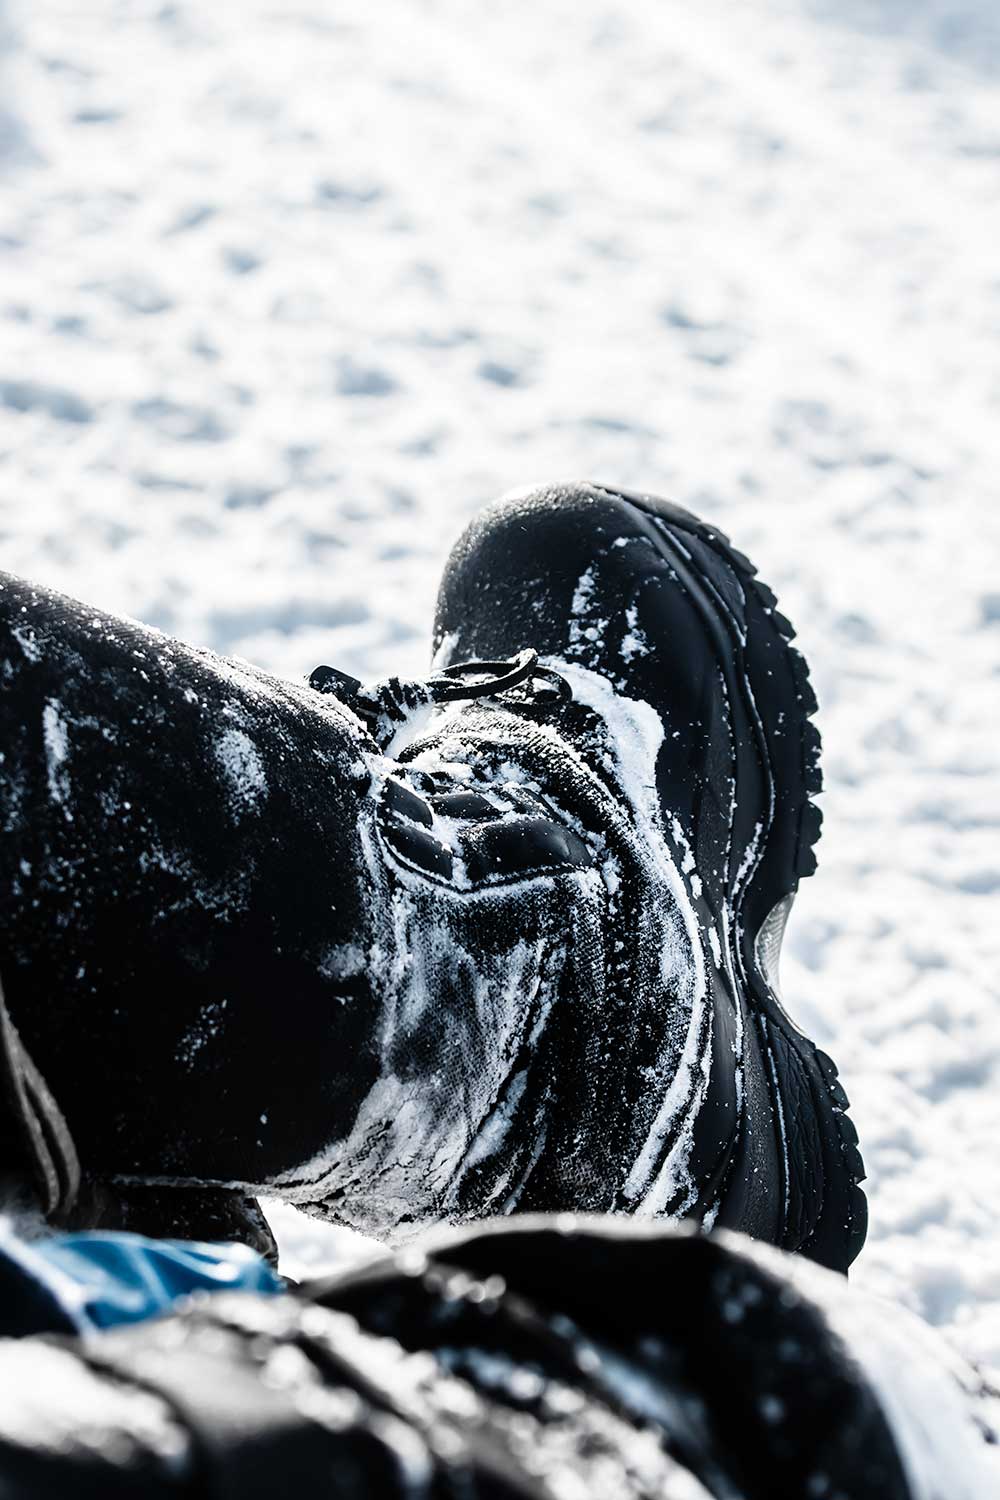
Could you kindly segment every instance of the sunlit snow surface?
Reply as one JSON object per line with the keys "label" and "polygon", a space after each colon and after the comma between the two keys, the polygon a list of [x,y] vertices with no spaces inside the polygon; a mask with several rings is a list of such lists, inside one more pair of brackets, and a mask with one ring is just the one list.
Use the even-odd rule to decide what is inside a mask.
{"label": "sunlit snow surface", "polygon": [[[422,667],[437,572],[450,539],[479,505],[511,484],[578,475],[665,492],[718,522],[752,555],[798,625],[822,700],[828,788],[820,874],[804,890],[790,928],[783,973],[790,1008],[841,1064],[869,1165],[872,1233],[856,1277],[944,1326],[964,1352],[1000,1364],[1000,504],[1000,29],[994,0],[699,0],[698,4],[557,0],[474,6],[463,0],[165,2],[161,0],[8,0],[0,93],[0,525],[3,566],[291,676],[329,660],[360,676]],[[275,1218],[292,1272],[317,1271],[345,1252],[345,1237],[282,1209]],[[255,771],[234,743],[228,760],[250,797]]]}

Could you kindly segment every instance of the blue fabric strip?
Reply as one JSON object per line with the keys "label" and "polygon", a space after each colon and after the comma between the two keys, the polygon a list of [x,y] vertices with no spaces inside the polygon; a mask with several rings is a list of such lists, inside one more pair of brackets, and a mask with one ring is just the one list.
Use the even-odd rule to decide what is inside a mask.
{"label": "blue fabric strip", "polygon": [[[14,1276],[32,1297],[51,1308],[53,1322],[61,1314],[77,1331],[84,1332],[140,1321],[168,1311],[178,1299],[198,1292],[245,1291],[270,1295],[284,1290],[284,1283],[256,1253],[243,1245],[147,1239],[135,1234],[90,1232],[55,1236],[30,1243],[0,1234],[0,1262],[6,1261],[12,1286]],[[5,1310],[0,1305],[0,1333],[5,1329]],[[0,1265],[0,1286],[6,1285]]]}

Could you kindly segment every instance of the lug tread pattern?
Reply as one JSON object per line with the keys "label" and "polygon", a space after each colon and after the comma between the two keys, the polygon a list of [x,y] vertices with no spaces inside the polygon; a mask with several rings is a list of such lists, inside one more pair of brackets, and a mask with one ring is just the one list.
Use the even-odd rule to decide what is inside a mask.
{"label": "lug tread pattern", "polygon": [[[731,541],[725,533],[674,504],[655,501],[652,496],[621,493],[604,486],[594,486],[647,510],[666,526],[691,535],[710,547],[737,575],[743,587],[753,593],[774,626],[782,644],[800,712],[801,760],[801,790],[794,861],[796,880],[787,894],[792,894],[799,880],[813,874],[817,867],[815,848],[821,833],[822,811],[811,799],[822,790],[821,735],[812,718],[819,706],[804,656],[792,644],[796,633],[790,621],[777,607],[777,598],[772,589],[758,578],[756,566]],[[866,1176],[856,1130],[846,1112],[850,1104],[832,1060],[794,1028],[785,1037],[786,1046],[797,1053],[811,1076],[813,1087],[823,1089],[835,1124],[842,1161],[826,1176],[838,1176],[848,1187],[838,1195],[827,1191],[829,1181],[822,1184],[823,1200],[811,1231],[797,1244],[794,1224],[789,1226],[785,1247],[845,1270],[857,1256],[865,1242],[868,1220],[868,1202],[860,1185]],[[824,1160],[821,1148],[818,1155],[813,1160]]]}
{"label": "lug tread pattern", "polygon": [[[727,563],[738,571],[745,586],[753,590],[783,640],[801,712],[800,725],[802,744],[802,792],[795,863],[797,878],[806,878],[818,868],[815,847],[821,834],[823,814],[811,798],[822,789],[821,734],[811,719],[819,707],[805,657],[791,644],[797,634],[788,618],[777,608],[777,599],[770,587],[758,579],[756,567],[719,530],[687,516],[685,522],[704,540],[714,542]],[[830,1224],[827,1202],[810,1234],[797,1243],[793,1228],[787,1248],[798,1249],[807,1256],[820,1249],[820,1240],[840,1239],[845,1267],[851,1264],[862,1248],[867,1234],[868,1204],[861,1185],[866,1176],[856,1129],[846,1112],[850,1103],[832,1059],[804,1038],[796,1037],[798,1052],[813,1053],[815,1074],[824,1086],[832,1108],[847,1184],[844,1223]]]}

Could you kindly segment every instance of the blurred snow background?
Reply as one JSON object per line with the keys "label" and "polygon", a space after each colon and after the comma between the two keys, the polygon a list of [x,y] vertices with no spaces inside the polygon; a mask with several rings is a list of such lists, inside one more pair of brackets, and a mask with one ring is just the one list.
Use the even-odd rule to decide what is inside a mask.
{"label": "blurred snow background", "polygon": [[[856,1277],[916,1308],[972,1355],[1000,1364],[1000,505],[1000,14],[994,0],[634,0],[514,0],[500,7],[459,0],[214,0],[0,0],[0,560],[4,567],[293,676],[327,659],[361,675],[422,668],[437,572],[448,544],[475,508],[511,484],[576,475],[663,491],[715,520],[752,554],[798,625],[822,699],[828,787],[820,872],[801,895],[784,967],[789,1006],[841,1063],[870,1169],[872,1233]],[[279,1207],[274,1216],[291,1271],[317,1270],[344,1247],[340,1236]]]}

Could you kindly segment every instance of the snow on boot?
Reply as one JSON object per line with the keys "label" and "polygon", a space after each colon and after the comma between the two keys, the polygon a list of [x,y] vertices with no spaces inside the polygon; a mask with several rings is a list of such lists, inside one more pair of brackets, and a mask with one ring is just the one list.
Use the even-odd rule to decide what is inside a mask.
{"label": "snow on boot", "polygon": [[71,1126],[85,1177],[116,1194],[270,1191],[369,1232],[403,1235],[424,1223],[531,1209],[581,1209],[691,1217],[733,1226],[845,1269],[864,1237],[860,1166],[835,1069],[786,1019],[775,996],[774,959],[796,879],[811,867],[816,748],[804,669],[749,565],[710,529],[668,506],[575,485],[510,501],[475,524],[449,561],[438,607],[439,671],[426,682],[363,686],[326,667],[300,688],[10,579],[0,589],[5,755],[0,767],[3,974],[11,1020]]}

